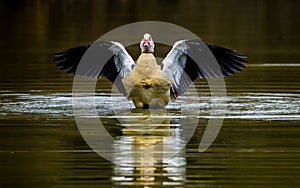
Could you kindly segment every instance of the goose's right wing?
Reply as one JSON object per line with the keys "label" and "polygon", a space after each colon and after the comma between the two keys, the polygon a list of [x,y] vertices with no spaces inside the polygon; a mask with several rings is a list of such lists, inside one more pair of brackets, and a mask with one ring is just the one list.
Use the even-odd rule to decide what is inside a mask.
{"label": "goose's right wing", "polygon": [[53,61],[58,62],[57,66],[60,70],[64,70],[68,69],[67,73],[73,73],[79,75],[91,77],[100,78],[104,76],[110,80],[111,82],[115,83],[117,87],[120,92],[127,96],[124,86],[121,80],[126,77],[132,70],[135,65],[135,63],[131,56],[129,55],[124,46],[117,42],[109,41],[99,41],[92,44],[71,48],[65,51],[54,53],[56,57]]}
{"label": "goose's right wing", "polygon": [[174,100],[179,96],[185,93],[191,82],[195,80],[199,77],[202,78],[213,78],[222,77],[226,76],[231,75],[241,70],[247,62],[243,59],[247,57],[247,56],[223,47],[218,46],[205,43],[200,40],[180,40],[175,43],[170,51],[165,58],[162,63],[162,70],[173,82],[171,89],[171,99]]}

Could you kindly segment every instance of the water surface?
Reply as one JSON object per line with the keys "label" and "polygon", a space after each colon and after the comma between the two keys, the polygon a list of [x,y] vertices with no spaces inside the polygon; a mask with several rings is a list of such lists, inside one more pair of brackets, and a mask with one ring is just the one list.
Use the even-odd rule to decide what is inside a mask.
{"label": "water surface", "polygon": [[[300,185],[300,129],[299,50],[300,46],[298,13],[299,1],[196,1],[188,0],[167,2],[149,1],[146,9],[144,2],[136,1],[20,1],[16,3],[5,1],[0,3],[1,34],[0,53],[2,57],[0,61],[0,187],[164,187],[296,187]],[[106,160],[90,148],[81,135],[76,124],[72,104],[72,85],[73,77],[57,70],[52,61],[52,52],[95,40],[109,30],[128,23],[145,20],[157,20],[169,22],[188,28],[204,40],[235,49],[249,55],[249,64],[241,73],[225,79],[227,92],[227,96],[216,99],[227,105],[221,116],[212,117],[211,110],[212,101],[208,84],[205,80],[198,80],[193,84],[197,90],[182,96],[179,100],[168,105],[167,109],[152,119],[148,111],[125,111],[134,107],[132,103],[119,94],[114,93],[111,97],[111,83],[104,79],[98,80],[95,97],[97,117],[91,116],[86,118],[101,120],[106,130],[114,139],[111,147],[112,161]],[[212,145],[204,152],[197,151],[209,120],[213,118],[223,119],[222,127]],[[182,108],[199,109],[198,113],[182,113]],[[191,130],[193,133],[187,144],[184,130]],[[129,52],[135,56],[139,53],[134,46]],[[158,49],[157,55],[165,54]],[[167,157],[175,151],[176,155]],[[148,122],[147,126],[139,123]]]}

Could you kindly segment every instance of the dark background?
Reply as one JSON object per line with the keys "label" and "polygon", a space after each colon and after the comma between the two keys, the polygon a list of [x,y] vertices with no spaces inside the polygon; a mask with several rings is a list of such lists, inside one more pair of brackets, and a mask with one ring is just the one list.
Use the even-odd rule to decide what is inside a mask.
{"label": "dark background", "polygon": [[[300,1],[295,0],[146,0],[3,0],[0,3],[0,161],[0,187],[80,187],[110,187],[115,183],[117,187],[122,187],[118,181],[113,182],[112,177],[118,172],[118,168],[92,151],[84,141],[77,129],[72,110],[72,87],[73,77],[57,69],[52,61],[52,53],[74,46],[92,42],[111,30],[123,25],[139,21],[161,21],[173,23],[190,30],[205,41],[237,50],[248,55],[249,64],[242,72],[225,79],[229,103],[226,118],[218,137],[206,153],[199,153],[197,148],[201,138],[203,127],[208,121],[209,89],[203,80],[194,83],[204,96],[198,98],[205,108],[199,119],[199,127],[184,152],[186,163],[184,167],[184,184],[188,187],[294,187],[299,186],[300,129],[299,122],[300,21],[299,17]],[[106,116],[106,123],[114,129],[116,122],[108,112],[109,106],[100,106],[98,111]],[[158,188],[168,178],[163,171],[164,166],[160,166],[154,174]],[[99,93],[109,92],[112,84],[101,79]],[[130,54],[139,54],[138,47],[129,49]],[[132,181],[133,185],[141,185],[141,181]],[[132,174],[133,178],[138,178],[139,174]],[[100,93],[97,99],[104,99]],[[137,44],[141,36],[137,36]]]}
{"label": "dark background", "polygon": [[160,1],[156,0],[146,1],[123,0],[117,1],[92,0],[82,1],[78,0],[20,1],[12,1],[6,0],[0,2],[0,21],[1,25],[0,36],[1,74],[0,79],[4,80],[11,76],[23,78],[27,78],[31,71],[27,72],[29,67],[34,66],[32,76],[49,76],[51,56],[52,52],[77,45],[94,41],[107,32],[122,25],[139,21],[160,21],[169,22],[184,27],[193,32],[201,38],[206,41],[238,50],[249,55],[249,63],[299,63],[299,52],[300,44],[299,29],[300,25],[299,12],[300,2],[296,0],[259,0],[255,1],[241,0],[184,0]]}

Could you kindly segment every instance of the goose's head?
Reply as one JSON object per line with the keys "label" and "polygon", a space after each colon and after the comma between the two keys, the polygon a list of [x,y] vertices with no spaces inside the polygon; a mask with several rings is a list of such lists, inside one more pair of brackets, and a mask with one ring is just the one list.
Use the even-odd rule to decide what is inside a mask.
{"label": "goose's head", "polygon": [[140,47],[143,54],[143,52],[146,53],[153,53],[154,51],[154,49],[155,45],[153,40],[150,34],[149,33],[145,33],[143,36],[143,37],[140,43]]}

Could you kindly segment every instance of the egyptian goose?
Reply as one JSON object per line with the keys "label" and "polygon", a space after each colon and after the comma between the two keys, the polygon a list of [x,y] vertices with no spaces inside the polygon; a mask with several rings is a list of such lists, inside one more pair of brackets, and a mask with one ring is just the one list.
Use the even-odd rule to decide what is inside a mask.
{"label": "egyptian goose", "polygon": [[[182,40],[175,42],[172,48],[159,66],[154,55],[153,56],[155,44],[150,34],[145,33],[140,43],[141,53],[136,63],[128,53],[122,44],[112,41],[98,41],[92,44],[75,47],[62,52],[55,53],[56,58],[53,61],[58,62],[57,66],[62,70],[69,69],[66,73],[73,73],[77,75],[81,75],[100,78],[104,76],[114,83],[120,92],[132,100],[136,108],[163,108],[168,104],[170,99],[174,101],[179,96],[185,93],[191,82],[199,78],[206,78],[225,77],[241,70],[247,62],[245,59],[247,56],[226,48],[202,42],[201,40]],[[209,61],[205,62],[200,62],[204,57],[196,57],[203,54],[206,47],[213,55],[217,63],[218,68],[214,67]],[[84,62],[83,68],[77,69],[81,60],[88,50],[97,55],[92,58],[92,62]]]}

